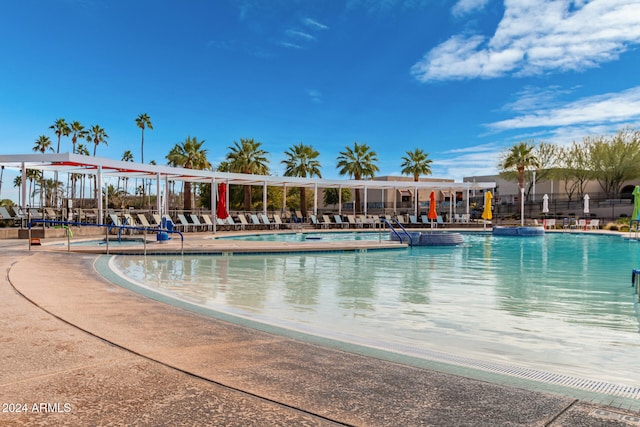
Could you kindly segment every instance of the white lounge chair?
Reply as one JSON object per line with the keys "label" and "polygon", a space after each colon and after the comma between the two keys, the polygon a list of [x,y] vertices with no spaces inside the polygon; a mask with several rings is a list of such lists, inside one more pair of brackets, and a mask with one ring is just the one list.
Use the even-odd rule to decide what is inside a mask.
{"label": "white lounge chair", "polygon": [[335,223],[341,227],[342,228],[349,228],[349,224],[342,221],[342,219],[340,215],[336,214],[334,217]]}

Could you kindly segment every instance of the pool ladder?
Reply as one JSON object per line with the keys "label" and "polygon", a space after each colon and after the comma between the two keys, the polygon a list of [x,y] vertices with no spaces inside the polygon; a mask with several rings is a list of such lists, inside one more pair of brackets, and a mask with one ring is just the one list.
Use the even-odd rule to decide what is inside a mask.
{"label": "pool ladder", "polygon": [[[406,237],[408,241],[409,246],[412,246],[412,240],[411,236],[403,226],[396,219],[392,219],[401,229],[403,233]],[[383,221],[398,238],[401,243],[403,242],[403,238],[393,226],[387,219],[384,219]]]}

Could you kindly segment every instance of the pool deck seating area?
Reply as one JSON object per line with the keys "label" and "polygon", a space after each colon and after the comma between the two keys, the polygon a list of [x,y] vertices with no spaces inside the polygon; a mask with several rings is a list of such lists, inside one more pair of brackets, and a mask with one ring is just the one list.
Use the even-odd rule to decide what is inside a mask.
{"label": "pool deck seating area", "polygon": [[[420,368],[376,357],[376,352],[359,354],[285,336],[263,332],[196,313],[131,292],[98,275],[93,266],[97,256],[85,250],[70,254],[62,249],[66,239],[53,239],[29,252],[21,240],[0,240],[0,265],[5,272],[0,287],[0,310],[3,326],[0,330],[0,396],[3,403],[27,403],[29,412],[0,412],[1,425],[119,425],[137,423],[152,425],[322,425],[380,426],[421,425],[623,426],[640,424],[639,405],[617,398],[591,394],[570,396],[531,381],[512,382],[498,375],[471,373],[465,368],[444,369],[436,363]],[[185,246],[206,252],[250,250],[264,252],[282,250],[283,243],[225,241],[211,238],[211,233],[190,233]],[[33,411],[45,403],[44,411]]]}

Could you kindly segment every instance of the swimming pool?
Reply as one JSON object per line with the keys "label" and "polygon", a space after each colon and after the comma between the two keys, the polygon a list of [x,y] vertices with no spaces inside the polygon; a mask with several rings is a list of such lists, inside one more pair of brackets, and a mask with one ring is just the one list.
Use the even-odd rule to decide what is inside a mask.
{"label": "swimming pool", "polygon": [[346,231],[344,232],[300,232],[270,233],[254,234],[235,236],[227,236],[217,237],[217,239],[222,240],[262,241],[267,242],[303,242],[307,241],[311,242],[324,241],[352,241],[357,240],[376,241],[380,240],[389,241],[389,229],[376,232],[369,231],[351,232]]}
{"label": "swimming pool", "polygon": [[464,245],[456,247],[414,247],[406,250],[308,254],[209,256],[118,256],[111,259],[110,266],[124,278],[148,289],[194,304],[232,315],[316,335],[360,344],[418,358],[447,354],[499,364],[522,367],[633,386],[640,386],[640,370],[635,369],[640,343],[630,280],[630,269],[640,266],[640,243],[616,237],[569,233],[527,238],[497,237],[485,234],[466,233]]}

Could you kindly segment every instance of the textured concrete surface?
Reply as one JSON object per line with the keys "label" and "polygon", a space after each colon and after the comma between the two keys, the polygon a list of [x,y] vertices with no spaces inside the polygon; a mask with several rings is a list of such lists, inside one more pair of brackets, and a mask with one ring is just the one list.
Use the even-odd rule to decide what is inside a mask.
{"label": "textured concrete surface", "polygon": [[145,298],[108,282],[93,270],[94,255],[38,250],[27,252],[24,244],[0,242],[0,265],[5,273],[0,283],[0,407],[0,425],[256,425],[467,426],[640,426],[640,414],[575,400],[567,397],[503,386],[356,355],[261,332],[195,314]]}

